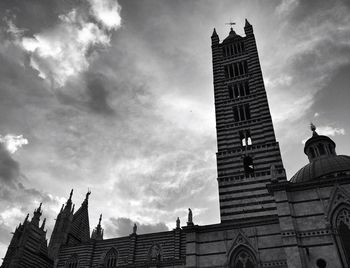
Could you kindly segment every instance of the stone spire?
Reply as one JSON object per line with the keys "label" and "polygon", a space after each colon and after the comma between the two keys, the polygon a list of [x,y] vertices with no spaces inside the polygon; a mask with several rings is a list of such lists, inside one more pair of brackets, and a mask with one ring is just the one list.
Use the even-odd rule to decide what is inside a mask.
{"label": "stone spire", "polygon": [[101,226],[102,216],[102,214],[100,214],[100,216],[98,224],[94,230],[93,231],[91,237],[91,239],[96,240],[103,240],[103,233],[104,231]]}
{"label": "stone spire", "polygon": [[84,202],[83,201],[82,206],[88,206],[88,200],[91,193],[91,192],[89,189],[88,192],[87,191],[86,196]]}
{"label": "stone spire", "polygon": [[176,224],[176,229],[180,229],[180,221],[179,217],[177,217]]}
{"label": "stone spire", "polygon": [[72,201],[73,189],[72,189],[68,198],[65,205],[63,204],[60,211],[57,216],[53,231],[51,235],[50,241],[49,244],[49,254],[50,258],[55,259],[57,258],[58,253],[60,246],[67,243],[68,239],[68,234],[70,230],[73,217],[72,207],[72,205],[74,209],[74,205],[72,203]]}
{"label": "stone spire", "polygon": [[65,211],[65,213],[69,213],[71,211],[72,207],[72,202],[73,188],[70,193],[69,198],[68,197],[65,207],[63,204],[61,211],[61,212]]}
{"label": "stone spire", "polygon": [[40,228],[42,230],[44,230],[46,222],[46,218],[45,217]]}
{"label": "stone spire", "polygon": [[214,29],[211,37],[212,43],[212,45],[218,45],[219,43],[219,37],[217,33],[215,27]]}
{"label": "stone spire", "polygon": [[253,35],[253,27],[246,18],[245,20],[245,24],[244,29],[246,36],[251,35]]}
{"label": "stone spire", "polygon": [[214,29],[212,35],[212,37],[217,37],[218,36],[215,28]]}
{"label": "stone spire", "polygon": [[40,218],[42,214],[42,210],[41,209],[42,204],[41,202],[38,208],[34,210],[33,216],[31,222],[32,223],[37,226],[39,225]]}
{"label": "stone spire", "polygon": [[25,224],[28,220],[29,218],[29,216],[30,214],[28,213],[24,221]]}

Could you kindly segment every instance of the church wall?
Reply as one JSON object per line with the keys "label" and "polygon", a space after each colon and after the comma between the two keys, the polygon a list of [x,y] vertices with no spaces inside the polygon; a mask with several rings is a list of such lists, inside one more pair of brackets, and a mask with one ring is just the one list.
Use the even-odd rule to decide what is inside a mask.
{"label": "church wall", "polygon": [[78,259],[79,267],[91,267],[90,264],[94,247],[93,248],[93,243],[88,242],[88,243],[81,244],[74,246],[61,246],[59,253],[58,260],[55,268],[61,268],[66,267],[66,262],[74,255],[76,255]]}
{"label": "church wall", "polygon": [[93,255],[92,267],[98,267],[98,265],[100,265],[104,263],[104,258],[107,252],[113,248],[117,250],[118,254],[118,264],[125,264],[128,262],[130,251],[131,251],[130,246],[130,238],[128,237],[121,237],[123,238],[112,239],[108,239],[101,241],[96,241],[95,244],[94,248]]}
{"label": "church wall", "polygon": [[185,229],[186,233],[186,267],[228,267],[231,255],[237,247],[242,245],[247,247],[253,251],[258,261],[267,267],[286,267],[286,258],[283,246],[278,223],[270,224],[265,224],[261,223],[251,227],[239,228],[227,225],[225,229],[219,226],[195,226],[191,228]]}
{"label": "church wall", "polygon": [[[152,267],[152,263],[157,266],[157,260],[152,260],[151,258],[152,246],[159,246],[160,252],[160,262],[162,263],[162,267],[184,267],[185,249],[185,236],[181,234],[181,229],[176,229],[172,231],[147,234],[142,235],[132,234],[127,237],[116,238],[96,241],[97,240],[91,240],[91,242],[74,246],[65,246],[61,247],[57,268],[61,267],[63,268],[72,255],[77,255],[79,262],[79,267],[103,267],[106,253],[113,248],[118,252],[117,262],[118,266],[135,267],[143,267],[147,266]],[[180,248],[177,247],[178,244]]]}
{"label": "church wall", "polygon": [[[338,268],[343,267],[341,263],[336,243],[334,237],[334,232],[331,227],[331,219],[329,219],[327,214],[331,196],[336,186],[332,183],[325,184],[326,180],[322,183],[309,186],[311,184],[299,185],[292,184],[284,190],[274,192],[275,199],[278,205],[279,219],[283,237],[283,241],[286,246],[285,250],[288,257],[288,267],[304,267],[317,268],[316,261],[322,258],[327,262],[327,266]],[[350,184],[343,184],[341,187],[345,189],[350,189]]]}

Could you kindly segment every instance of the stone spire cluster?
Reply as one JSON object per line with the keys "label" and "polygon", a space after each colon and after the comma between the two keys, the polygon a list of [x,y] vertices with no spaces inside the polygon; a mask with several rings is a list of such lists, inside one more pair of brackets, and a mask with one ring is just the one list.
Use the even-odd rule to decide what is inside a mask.
{"label": "stone spire cluster", "polygon": [[83,242],[89,241],[90,237],[89,219],[88,212],[88,200],[90,193],[92,192],[88,191],[84,200],[80,208],[75,212],[74,211],[75,206],[72,204],[73,188],[66,203],[66,204],[62,206],[61,210],[56,219],[56,222],[52,234],[49,245],[49,255],[52,259],[56,259],[58,256],[58,252],[61,245],[74,245]]}
{"label": "stone spire cluster", "polygon": [[[32,267],[32,263],[33,259],[37,260],[37,267],[51,267],[53,264],[52,260],[47,257],[42,259],[42,256],[48,256],[48,249],[46,236],[45,225],[46,219],[43,220],[40,227],[40,218],[42,214],[42,202],[39,206],[36,210],[35,208],[31,221],[28,220],[29,214],[25,217],[24,221],[17,226],[15,230],[6,254],[3,260],[2,267]],[[34,251],[30,248],[34,248],[37,250]]]}

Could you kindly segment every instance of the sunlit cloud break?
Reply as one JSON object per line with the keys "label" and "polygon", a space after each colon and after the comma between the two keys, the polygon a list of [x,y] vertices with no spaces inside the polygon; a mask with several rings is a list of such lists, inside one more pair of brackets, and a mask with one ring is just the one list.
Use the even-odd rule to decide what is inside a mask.
{"label": "sunlit cloud break", "polygon": [[337,128],[329,126],[321,126],[316,128],[318,129],[316,130],[319,134],[329,136],[341,135],[345,135],[345,130],[342,128]]}
{"label": "sunlit cloud break", "polygon": [[24,145],[28,144],[28,140],[21,135],[15,136],[17,135],[6,134],[8,135],[4,136],[0,135],[0,143],[3,144],[8,151],[13,154],[14,153],[20,148]]}
{"label": "sunlit cloud break", "polygon": [[[112,31],[117,29],[121,26],[120,7],[117,1],[113,0],[90,0],[89,11],[93,18],[84,13],[86,11],[81,8],[74,8],[66,14],[59,15],[59,23],[54,27],[35,34],[31,37],[24,37],[18,41],[23,49],[30,54],[30,64],[32,68],[38,71],[38,76],[46,80],[55,88],[64,86],[69,77],[76,75],[88,69],[91,59],[91,49],[97,46],[108,47],[110,43]],[[15,27],[13,24],[9,23],[8,27]]]}
{"label": "sunlit cloud break", "polygon": [[106,28],[111,29],[117,29],[121,24],[120,10],[121,8],[117,1],[111,0],[89,0],[91,7],[91,12],[99,22],[101,22]]}

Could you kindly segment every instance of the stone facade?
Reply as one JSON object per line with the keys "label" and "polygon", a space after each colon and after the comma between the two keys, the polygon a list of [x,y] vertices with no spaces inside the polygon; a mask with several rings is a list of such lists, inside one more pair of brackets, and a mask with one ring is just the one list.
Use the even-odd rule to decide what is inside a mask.
{"label": "stone facade", "polygon": [[56,268],[167,267],[256,268],[261,267],[290,268],[343,268],[350,267],[350,156],[337,156],[335,149],[335,144],[330,138],[317,134],[316,127],[312,126],[312,137],[306,142],[304,151],[310,162],[287,181],[278,144],[276,140],[270,114],[252,25],[247,20],[244,28],[246,37],[239,36],[231,29],[228,37],[221,42],[215,30],[212,36],[213,67],[218,149],[217,156],[218,179],[221,223],[201,226],[194,224],[190,209],[187,225],[181,227],[178,219],[176,223],[176,228],[171,231],[138,235],[136,225],[129,236],[104,240],[100,219],[90,238],[88,207],[88,193],[80,208],[74,213],[71,199],[73,192],[58,215],[48,247],[43,226],[39,227],[41,208],[36,210],[31,223],[27,219],[16,229],[1,268],[31,267]]}

